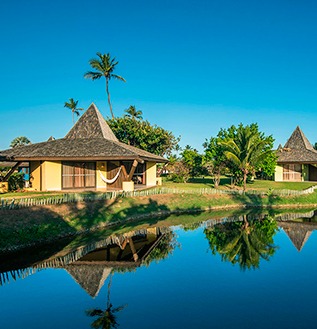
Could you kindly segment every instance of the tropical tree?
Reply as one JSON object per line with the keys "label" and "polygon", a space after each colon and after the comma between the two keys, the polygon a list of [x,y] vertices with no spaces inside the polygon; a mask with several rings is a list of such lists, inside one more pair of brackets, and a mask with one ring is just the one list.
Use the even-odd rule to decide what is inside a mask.
{"label": "tropical tree", "polygon": [[249,126],[244,127],[241,123],[236,130],[234,137],[219,141],[219,145],[223,147],[223,153],[227,160],[231,162],[241,171],[243,178],[243,189],[246,190],[247,175],[250,174],[255,175],[255,171],[260,168],[264,161],[270,158],[271,160],[271,165],[275,167],[275,162],[276,158],[272,149],[274,140],[271,136],[265,137],[264,134],[259,132],[257,124],[253,124]]}
{"label": "tropical tree", "polygon": [[75,123],[74,116],[75,113],[78,116],[76,117],[80,116],[80,112],[78,112],[83,110],[83,108],[77,108],[78,103],[78,99],[76,102],[73,98],[70,98],[69,101],[64,103],[64,107],[65,107],[71,110],[72,112],[72,116],[73,124]]}
{"label": "tropical tree", "polygon": [[85,311],[87,315],[93,317],[98,317],[91,323],[91,327],[97,329],[106,329],[117,328],[119,325],[117,321],[117,318],[116,313],[120,312],[122,310],[127,306],[125,305],[114,308],[110,300],[110,293],[112,281],[112,274],[111,272],[109,281],[108,286],[107,305],[105,310],[98,308]]}
{"label": "tropical tree", "polygon": [[114,120],[114,116],[113,112],[110,98],[109,85],[109,81],[113,78],[125,82],[126,80],[122,77],[113,73],[118,62],[115,58],[111,58],[110,53],[104,54],[97,52],[98,58],[94,58],[89,61],[90,66],[97,71],[89,71],[83,75],[84,77],[89,79],[96,80],[100,79],[101,77],[105,77],[106,81],[106,91],[108,98],[108,102],[110,110],[111,116]]}
{"label": "tropical tree", "polygon": [[203,166],[203,156],[195,149],[188,145],[187,144],[180,154],[181,155],[181,159],[188,168],[189,170],[190,177],[196,177],[201,175],[208,174],[207,173]]}
{"label": "tropical tree", "polygon": [[20,146],[28,145],[32,143],[31,142],[28,138],[24,136],[19,136],[21,137],[17,137],[12,140],[10,144],[10,147],[13,148]]}
{"label": "tropical tree", "polygon": [[219,253],[223,261],[228,261],[234,264],[238,264],[242,270],[259,268],[260,259],[268,260],[274,254],[277,247],[274,245],[273,238],[278,229],[276,221],[272,217],[267,217],[260,219],[248,219],[248,215],[243,215],[243,216],[235,221],[226,222],[221,224],[217,224],[211,228],[206,228],[204,232],[209,242],[209,245],[213,254]]}
{"label": "tropical tree", "polygon": [[205,153],[203,159],[203,166],[207,171],[212,178],[214,182],[214,186],[215,188],[219,187],[221,175],[225,173],[225,169],[227,166],[227,160],[224,155],[224,151],[223,147],[218,143],[222,140],[218,137],[211,137],[209,141],[207,139],[203,145],[205,149]]}
{"label": "tropical tree", "polygon": [[143,114],[141,110],[136,110],[135,106],[131,105],[130,106],[130,107],[124,111],[126,112],[125,117],[129,117],[133,119],[143,119],[142,114]]}
{"label": "tropical tree", "polygon": [[171,132],[164,129],[156,125],[151,125],[148,121],[142,120],[136,120],[126,116],[125,117],[109,119],[107,122],[117,138],[122,142],[142,149],[151,153],[162,156],[167,156],[171,155],[172,151],[176,149],[180,138],[176,138]]}

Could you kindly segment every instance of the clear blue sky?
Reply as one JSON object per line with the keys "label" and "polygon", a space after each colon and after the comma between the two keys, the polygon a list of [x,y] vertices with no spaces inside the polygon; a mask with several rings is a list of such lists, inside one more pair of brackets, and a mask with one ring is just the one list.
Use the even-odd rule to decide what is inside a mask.
{"label": "clear blue sky", "polygon": [[61,0],[48,1],[32,0],[0,1],[0,91],[0,149],[8,148],[11,140],[18,136],[27,136],[33,143],[46,140],[52,135],[56,138],[62,138],[72,126],[71,112],[62,106],[71,97],[80,101],[78,105],[86,108],[94,101],[105,117],[109,115],[106,99],[104,80],[94,81],[83,79],[84,73],[90,69],[88,62],[98,52],[109,53],[119,61],[116,73],[125,77],[127,82],[111,81],[110,89],[115,115],[120,117],[131,104],[143,111],[144,118],[173,132],[176,136],[181,135],[181,146],[188,144],[202,151],[202,143],[211,136],[215,136],[220,128],[226,128],[233,124],[258,122],[261,131],[274,136],[277,145],[285,142],[298,124],[312,143],[317,142],[317,2],[305,0],[269,0],[265,1],[209,0],[112,1],[102,0],[77,1]]}

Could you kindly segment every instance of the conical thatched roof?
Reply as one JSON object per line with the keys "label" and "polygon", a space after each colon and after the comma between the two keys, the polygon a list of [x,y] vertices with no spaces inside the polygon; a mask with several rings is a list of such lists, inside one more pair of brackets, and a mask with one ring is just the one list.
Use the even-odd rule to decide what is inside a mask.
{"label": "conical thatched roof", "polygon": [[66,270],[74,279],[90,296],[95,297],[97,296],[99,292],[107,278],[110,274],[112,270],[111,266],[106,268],[104,264],[96,264],[92,265],[88,264],[87,265],[83,264],[78,265],[72,264],[64,267]]}
{"label": "conical thatched roof", "polygon": [[81,160],[85,161],[90,160],[145,160],[157,162],[168,162],[165,158],[123,143],[119,142],[95,105],[93,103],[84,114],[80,118],[74,126],[65,137],[61,139],[51,140],[45,142],[32,144],[12,149],[5,150],[0,153],[0,160],[4,161],[8,160],[15,161],[42,160]]}
{"label": "conical thatched roof", "polygon": [[97,108],[93,102],[88,109],[80,118],[74,126],[68,133],[65,137],[66,139],[85,138],[104,138],[113,141],[118,142],[118,140]]}
{"label": "conical thatched roof", "polygon": [[284,148],[278,148],[277,153],[278,158],[277,163],[317,163],[317,152],[302,131],[298,125],[284,146]]}
{"label": "conical thatched roof", "polygon": [[311,227],[309,224],[294,222],[280,222],[279,225],[284,231],[288,236],[297,250],[300,252],[309,238],[312,232],[315,228]]}

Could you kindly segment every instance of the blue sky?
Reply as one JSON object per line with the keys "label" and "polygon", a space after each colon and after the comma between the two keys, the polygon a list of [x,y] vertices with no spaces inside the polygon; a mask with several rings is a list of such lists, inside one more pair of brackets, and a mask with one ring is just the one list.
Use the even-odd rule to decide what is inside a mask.
{"label": "blue sky", "polygon": [[87,108],[91,102],[95,103],[105,117],[110,115],[106,100],[104,80],[94,81],[83,79],[84,73],[90,69],[88,62],[98,52],[109,53],[119,61],[116,73],[124,77],[127,82],[111,81],[110,89],[115,116],[120,116],[131,104],[143,112],[144,118],[171,131],[177,136],[181,135],[181,146],[188,144],[202,151],[202,145],[206,138],[216,135],[220,128],[226,128],[232,125],[258,123],[261,131],[274,136],[277,145],[285,142],[298,124],[312,143],[317,142],[316,120],[317,116],[317,3],[313,1],[284,0],[264,1],[209,0],[111,1],[104,0],[76,1],[17,0],[0,2],[0,75],[0,149],[7,149],[12,139],[18,136],[27,136],[33,143],[46,140],[52,135],[56,138],[64,137],[72,125],[71,112],[62,106],[71,97],[79,101],[79,106]]}

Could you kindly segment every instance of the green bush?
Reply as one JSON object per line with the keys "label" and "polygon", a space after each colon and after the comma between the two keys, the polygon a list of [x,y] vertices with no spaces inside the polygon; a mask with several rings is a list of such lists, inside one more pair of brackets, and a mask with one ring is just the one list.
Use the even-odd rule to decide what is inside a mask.
{"label": "green bush", "polygon": [[14,173],[9,177],[8,182],[8,187],[9,191],[15,191],[23,188],[24,186],[24,184],[23,173]]}

